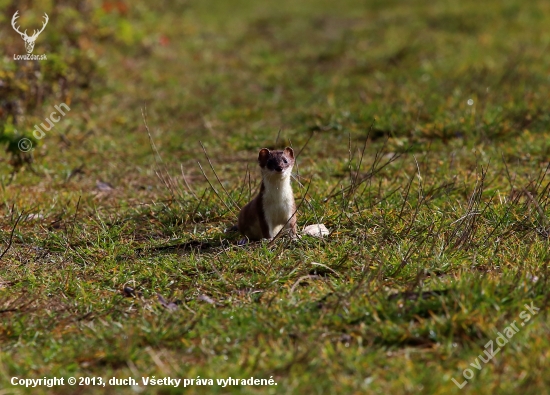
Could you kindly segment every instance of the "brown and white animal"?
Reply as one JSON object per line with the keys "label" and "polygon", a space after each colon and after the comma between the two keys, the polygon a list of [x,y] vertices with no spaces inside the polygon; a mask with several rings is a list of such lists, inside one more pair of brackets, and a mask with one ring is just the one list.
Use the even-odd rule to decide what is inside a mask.
{"label": "brown and white animal", "polygon": [[281,151],[277,150],[271,151],[265,148],[259,151],[258,160],[262,175],[262,181],[259,194],[255,198],[242,208],[238,217],[238,230],[250,240],[260,240],[264,238],[270,239],[276,236],[283,228],[289,232],[292,237],[296,237],[296,206],[290,181],[292,169],[295,162],[293,149],[288,147]]}

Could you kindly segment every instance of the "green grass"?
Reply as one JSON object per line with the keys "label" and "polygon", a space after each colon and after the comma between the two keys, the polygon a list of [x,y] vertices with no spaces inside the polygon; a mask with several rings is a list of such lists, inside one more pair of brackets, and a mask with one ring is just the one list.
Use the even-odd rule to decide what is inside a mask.
{"label": "green grass", "polygon": [[[54,58],[68,84],[65,92],[45,77],[48,95],[37,101],[31,73],[17,80],[10,51],[24,52],[22,41],[9,25],[13,5],[0,2],[4,14],[0,37],[6,44],[0,77],[19,83],[9,98],[25,104],[15,126],[26,134],[61,102],[70,103],[71,110],[36,146],[31,160],[0,159],[0,255],[10,245],[0,263],[0,393],[74,393],[75,386],[26,389],[10,386],[10,378],[77,377],[167,377],[183,379],[273,378],[278,386],[189,386],[184,393],[363,394],[545,394],[550,389],[548,319],[550,112],[548,89],[550,62],[550,5],[544,1],[341,1],[188,1],[169,5],[131,2],[119,12],[94,1],[85,2],[89,18],[76,24],[63,22],[80,16],[68,7],[60,9],[34,50]],[[290,144],[299,154],[294,185],[299,227],[322,222],[332,231],[327,239],[304,238],[237,246],[238,235],[225,233],[260,184],[256,156],[261,147],[280,148]],[[487,345],[515,321],[519,330],[481,370],[471,367]],[[131,387],[80,387],[83,393],[135,393]],[[520,315],[531,303],[541,310],[522,327]],[[55,16],[54,5],[34,2],[31,8],[39,22],[42,7]],[[183,393],[182,388],[148,387],[144,393]],[[463,369],[471,369],[475,376],[461,390],[451,381],[463,382]],[[0,113],[0,120],[13,129],[14,120]],[[157,151],[151,148],[142,113]]]}

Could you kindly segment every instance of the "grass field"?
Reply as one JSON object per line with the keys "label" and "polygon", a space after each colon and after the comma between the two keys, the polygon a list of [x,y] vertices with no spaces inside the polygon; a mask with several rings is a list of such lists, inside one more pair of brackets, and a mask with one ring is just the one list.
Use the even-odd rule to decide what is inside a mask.
{"label": "grass field", "polygon": [[[0,160],[0,394],[24,393],[355,394],[550,394],[550,356],[548,279],[550,222],[550,3],[543,0],[437,1],[326,0],[232,1],[197,0],[145,2],[88,0],[73,9],[70,1],[1,1],[0,125],[7,151]],[[281,148],[289,145],[299,154],[293,183],[299,227],[322,222],[332,231],[324,240],[305,236],[295,242],[284,238],[238,247],[239,235],[224,231],[235,223],[238,210],[257,192],[260,178],[256,160],[260,147]],[[11,383],[11,378],[134,378],[141,386],[42,386],[28,389]],[[9,23],[18,8],[23,28],[39,26],[44,11],[51,19],[36,43],[35,54],[48,53],[48,62],[13,60],[13,53],[25,54],[24,43]],[[14,149],[21,136],[26,136],[62,102],[71,109],[27,154]],[[278,385],[217,385],[216,379],[273,379]],[[182,379],[180,387],[142,385],[141,377]],[[214,380],[212,386],[197,385],[198,378]],[[196,380],[183,390],[184,379]]]}

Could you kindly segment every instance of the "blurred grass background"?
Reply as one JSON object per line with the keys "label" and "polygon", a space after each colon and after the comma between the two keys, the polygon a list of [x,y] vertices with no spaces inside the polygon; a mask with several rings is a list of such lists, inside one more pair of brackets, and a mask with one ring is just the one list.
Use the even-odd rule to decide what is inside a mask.
{"label": "blurred grass background", "polygon": [[[275,377],[278,387],[207,388],[210,393],[548,393],[548,323],[547,317],[549,116],[550,42],[550,3],[543,1],[340,1],[156,1],[0,1],[0,142],[7,150],[0,157],[0,253],[7,251],[0,260],[0,386],[11,389],[9,377],[64,376],[218,378]],[[260,182],[255,160],[259,147],[281,148],[290,144],[300,152],[294,190],[299,206],[299,227],[322,221],[333,231],[328,239],[235,247],[236,236],[224,234]],[[453,383],[484,349],[531,301],[542,311],[460,390]],[[37,40],[33,54],[47,54],[47,61],[15,61],[12,54],[25,54],[24,42],[9,24],[17,9],[23,30],[40,28],[44,11],[50,22]],[[72,109],[25,154],[16,146],[62,102]],[[72,387],[32,390],[47,393],[75,393]],[[209,165],[199,142],[204,146],[226,195]],[[158,154],[150,145],[142,113],[145,117]],[[181,393],[181,389],[160,388],[148,392]],[[205,393],[206,388],[190,387],[188,393]],[[133,389],[118,387],[108,391],[131,393]],[[80,391],[94,393],[101,390],[89,386]],[[204,179],[213,181],[217,195]]]}

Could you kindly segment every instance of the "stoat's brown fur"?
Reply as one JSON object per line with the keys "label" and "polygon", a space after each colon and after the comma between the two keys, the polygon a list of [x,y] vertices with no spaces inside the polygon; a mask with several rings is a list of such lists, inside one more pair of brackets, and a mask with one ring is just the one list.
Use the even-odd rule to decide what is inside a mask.
{"label": "stoat's brown fur", "polygon": [[295,161],[293,149],[288,147],[281,151],[271,151],[265,148],[260,150],[258,160],[261,169],[262,181],[259,194],[240,211],[238,219],[238,230],[250,240],[269,239],[275,237],[283,228],[288,230],[292,237],[296,237],[296,207],[290,182],[291,173]]}

